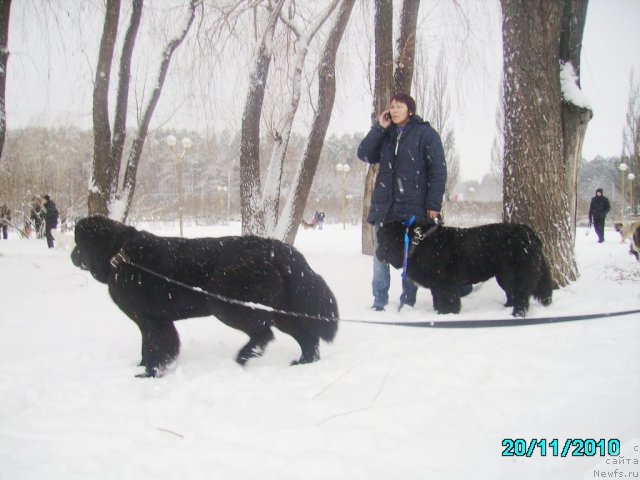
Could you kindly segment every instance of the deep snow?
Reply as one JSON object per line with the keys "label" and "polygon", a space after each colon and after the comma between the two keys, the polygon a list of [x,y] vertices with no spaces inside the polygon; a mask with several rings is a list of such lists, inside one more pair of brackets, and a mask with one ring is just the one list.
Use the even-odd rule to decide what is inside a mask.
{"label": "deep snow", "polygon": [[[292,338],[279,333],[263,357],[241,368],[232,360],[246,338],[211,317],[178,322],[183,352],[173,368],[161,379],[137,379],[140,344],[138,328],[110,301],[106,287],[72,266],[67,249],[47,250],[45,241],[16,239],[0,242],[1,305],[0,332],[0,479],[265,479],[548,479],[599,478],[599,471],[638,472],[639,465],[606,457],[541,457],[539,448],[531,458],[502,457],[502,438],[557,439],[562,446],[566,438],[620,438],[627,459],[640,458],[640,315],[559,324],[503,328],[448,330],[342,323],[334,344],[321,344],[321,362],[290,368],[287,363],[300,354]],[[324,231],[300,231],[296,245],[336,293],[342,318],[398,321],[437,320],[428,291],[420,289],[417,307],[396,312],[401,274],[393,273],[392,304],[383,314],[370,311],[371,258],[359,254],[360,228],[326,224]],[[531,317],[640,309],[640,266],[610,229],[603,245],[582,229],[578,233],[577,256],[581,278],[555,294],[553,304],[546,309],[532,300]],[[463,299],[463,312],[445,319],[510,318],[501,291],[493,279]],[[239,224],[226,227],[188,227],[187,236],[214,236],[239,233]],[[155,234],[175,234],[176,228],[146,225]]]}

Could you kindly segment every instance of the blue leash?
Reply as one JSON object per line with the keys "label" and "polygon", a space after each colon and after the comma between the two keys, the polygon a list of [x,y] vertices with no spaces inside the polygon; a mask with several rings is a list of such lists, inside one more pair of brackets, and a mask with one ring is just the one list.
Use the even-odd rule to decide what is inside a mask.
{"label": "blue leash", "polygon": [[403,262],[402,277],[404,280],[407,276],[407,269],[409,246],[410,242],[409,231],[410,228],[413,224],[415,220],[415,215],[412,215],[407,221],[403,220],[402,223],[405,228],[404,243],[404,251]]}

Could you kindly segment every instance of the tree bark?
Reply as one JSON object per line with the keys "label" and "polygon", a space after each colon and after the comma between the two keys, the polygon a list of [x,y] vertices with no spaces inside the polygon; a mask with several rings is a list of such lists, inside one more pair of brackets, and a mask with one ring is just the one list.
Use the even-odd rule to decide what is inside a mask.
{"label": "tree bark", "polygon": [[[375,63],[374,98],[372,117],[372,124],[376,123],[379,114],[389,106],[393,85],[393,46],[392,39],[393,7],[392,0],[375,0],[375,16],[374,20],[375,28],[374,34],[375,38]],[[368,167],[365,183],[363,198],[362,229],[362,254],[374,255],[374,228],[366,221],[371,204],[371,198],[379,165],[373,164]]]}
{"label": "tree bark", "polygon": [[398,55],[395,63],[394,82],[394,93],[400,92],[410,94],[411,90],[415,60],[417,19],[420,5],[420,0],[405,0],[402,7],[402,11],[400,19],[400,30],[397,43],[398,51]]}
{"label": "tree bark", "polygon": [[503,26],[505,117],[505,150],[504,154],[503,215],[506,222],[528,224],[541,236],[555,286],[564,286],[576,279],[577,271],[573,247],[574,239],[570,221],[566,173],[563,151],[559,62],[560,31],[563,4],[555,0],[540,0],[536,2],[525,0],[501,0],[503,15]]}
{"label": "tree bark", "polygon": [[109,204],[113,204],[118,188],[120,168],[126,136],[126,131],[131,59],[133,54],[135,43],[141,20],[143,7],[143,0],[133,0],[131,17],[126,34],[121,56],[120,63],[118,87],[115,113],[114,117],[113,136],[110,148],[109,159],[108,179],[110,196],[109,200]]}
{"label": "tree bark", "polygon": [[[569,202],[571,224],[575,241],[575,236],[577,221],[578,184],[579,168],[582,158],[582,148],[588,123],[593,115],[591,109],[581,106],[575,105],[565,100],[562,104],[563,153],[567,174],[567,194]],[[562,17],[559,53],[561,63],[569,62],[573,65],[578,81],[577,87],[580,87],[580,58],[583,34],[587,14],[588,0],[564,0],[564,8]]]}
{"label": "tree bark", "polygon": [[336,90],[335,67],[337,52],[356,0],[343,0],[338,16],[328,37],[320,63],[318,75],[318,109],[313,121],[309,138],[305,150],[294,179],[292,189],[289,195],[278,227],[277,238],[282,238],[286,243],[293,244],[304,213],[305,207],[317,168],[334,104]]}
{"label": "tree bark", "polygon": [[0,0],[0,165],[6,136],[6,109],[5,105],[6,93],[6,80],[9,54],[8,43],[9,26],[10,14],[11,0]]}
{"label": "tree bark", "polygon": [[120,0],[107,0],[102,37],[100,47],[93,94],[93,114],[94,148],[92,182],[88,197],[88,211],[90,215],[95,214],[108,215],[108,202],[110,197],[109,186],[109,156],[111,141],[111,132],[108,108],[108,98],[110,74],[117,33],[120,7]]}
{"label": "tree bark", "polygon": [[272,11],[256,53],[253,68],[249,76],[249,88],[242,118],[240,156],[240,187],[242,235],[254,234],[259,235],[264,235],[264,210],[261,204],[260,157],[259,153],[260,133],[260,121],[268,74],[272,57],[271,46],[275,29],[284,0],[280,0]]}

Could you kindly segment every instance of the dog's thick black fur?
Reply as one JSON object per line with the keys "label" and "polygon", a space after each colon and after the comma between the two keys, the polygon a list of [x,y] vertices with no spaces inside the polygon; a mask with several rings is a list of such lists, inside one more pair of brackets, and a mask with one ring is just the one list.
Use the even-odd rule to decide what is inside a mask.
{"label": "dog's thick black fur", "polygon": [[[249,358],[259,357],[273,337],[271,325],[292,336],[300,345],[302,352],[300,358],[292,363],[309,363],[319,359],[319,338],[329,342],[335,337],[338,325],[338,308],[333,294],[322,278],[310,268],[304,257],[294,248],[280,241],[252,236],[190,239],[157,236],[100,216],[93,216],[78,221],[75,230],[76,246],[71,255],[74,265],[89,270],[96,280],[108,284],[110,296],[118,307],[136,323],[142,334],[142,365],[146,370],[144,376],[158,376],[179,355],[180,343],[178,333],[174,325],[175,320],[213,315],[229,326],[245,332],[251,339],[238,353],[236,361],[243,366]],[[324,317],[320,319],[291,316],[262,309],[256,305],[232,304],[167,281],[139,267],[210,293],[279,310]]]}
{"label": "dog's thick black fur", "polygon": [[[512,315],[525,317],[529,307],[529,299],[532,295],[544,305],[549,305],[552,300],[552,284],[548,264],[543,253],[541,240],[530,227],[520,224],[493,224],[469,228],[455,228],[436,225],[432,219],[426,222],[417,222],[409,228],[409,238],[416,239],[417,245],[410,245],[407,267],[408,276],[422,286],[431,289],[434,306],[438,313],[459,313],[461,307],[459,287],[487,280],[494,276],[508,298],[505,306],[513,306]],[[376,254],[379,260],[389,263],[397,269],[403,266],[405,226],[399,221],[385,223],[378,233],[378,247]],[[423,234],[430,233],[421,240],[417,240],[416,229]]]}

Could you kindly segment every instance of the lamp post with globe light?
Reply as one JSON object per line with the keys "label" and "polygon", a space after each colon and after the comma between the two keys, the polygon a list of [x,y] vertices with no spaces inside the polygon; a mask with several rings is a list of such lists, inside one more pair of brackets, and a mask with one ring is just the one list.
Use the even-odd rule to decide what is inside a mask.
{"label": "lamp post with globe light", "polygon": [[222,223],[226,225],[227,217],[227,212],[225,212],[225,198],[228,198],[227,192],[229,191],[227,186],[218,185],[216,188],[220,195],[220,215]]}
{"label": "lamp post with globe light", "polygon": [[622,178],[621,183],[621,217],[622,221],[624,218],[625,196],[625,173],[628,168],[627,164],[623,162],[624,163],[620,163],[619,168],[621,172],[622,176],[620,177]]}
{"label": "lamp post with globe light", "polygon": [[179,153],[177,146],[177,138],[173,135],[168,135],[166,138],[166,142],[170,149],[174,154],[176,158],[176,163],[178,178],[178,193],[179,215],[179,223],[180,237],[183,237],[183,219],[184,203],[183,180],[184,158],[187,152],[192,146],[191,138],[185,137],[181,140],[182,151]]}
{"label": "lamp post with globe light", "polygon": [[342,164],[338,163],[336,166],[336,171],[342,174],[342,215],[343,229],[346,229],[346,204],[347,200],[346,193],[346,176],[350,170],[350,166],[347,164]]}

